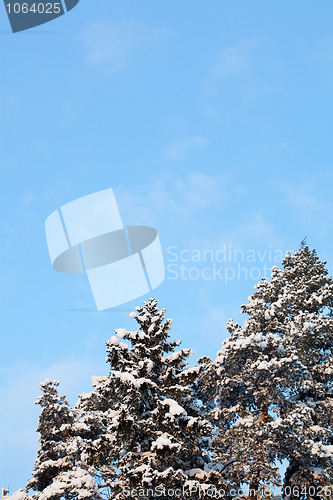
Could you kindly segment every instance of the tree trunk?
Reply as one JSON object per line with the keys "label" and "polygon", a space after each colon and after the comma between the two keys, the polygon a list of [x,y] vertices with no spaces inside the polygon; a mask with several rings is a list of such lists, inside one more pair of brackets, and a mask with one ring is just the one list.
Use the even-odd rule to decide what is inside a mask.
{"label": "tree trunk", "polygon": [[259,478],[255,478],[250,484],[250,488],[249,493],[248,500],[257,500],[258,496],[259,480]]}
{"label": "tree trunk", "polygon": [[263,404],[262,408],[260,409],[260,413],[259,420],[264,423],[267,423],[268,419],[268,406],[267,404]]}

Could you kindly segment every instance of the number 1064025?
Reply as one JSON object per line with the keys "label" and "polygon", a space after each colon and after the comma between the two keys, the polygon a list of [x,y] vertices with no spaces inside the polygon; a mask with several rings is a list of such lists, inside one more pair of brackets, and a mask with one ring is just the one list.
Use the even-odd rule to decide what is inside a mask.
{"label": "number 1064025", "polygon": [[21,3],[17,2],[13,4],[10,3],[6,4],[8,14],[29,14],[27,13],[35,14],[33,13],[40,14],[57,14],[61,13],[61,2],[53,3],[48,3],[36,2],[29,6],[28,3]]}

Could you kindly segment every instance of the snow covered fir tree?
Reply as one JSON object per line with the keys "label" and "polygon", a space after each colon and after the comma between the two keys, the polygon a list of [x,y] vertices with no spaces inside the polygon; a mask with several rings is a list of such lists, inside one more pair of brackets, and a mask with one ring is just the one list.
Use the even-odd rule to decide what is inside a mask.
{"label": "snow covered fir tree", "polygon": [[[32,475],[27,484],[26,491],[20,490],[12,495],[11,499],[22,500],[37,499],[41,500],[52,499],[85,499],[89,498],[95,500],[101,499],[95,478],[91,476],[85,466],[81,470],[80,463],[80,434],[82,426],[76,414],[70,406],[65,397],[58,394],[59,382],[47,380],[41,384],[42,395],[35,401],[41,408],[38,429],[40,446]],[[31,489],[39,492],[31,496],[25,492]]]}
{"label": "snow covered fir tree", "polygon": [[59,396],[57,388],[60,382],[47,380],[40,385],[43,395],[35,402],[42,407],[38,427],[40,447],[32,476],[27,485],[27,490],[32,489],[41,493],[33,497],[39,499],[74,498],[81,499],[85,498],[100,499],[99,491],[97,487],[95,478],[89,474],[89,468],[82,457],[82,439],[80,435],[85,428],[82,424],[76,412],[72,410],[64,396]]}
{"label": "snow covered fir tree", "polygon": [[189,497],[198,498],[195,494],[190,496],[191,489],[210,488],[221,483],[221,477],[216,471],[210,470],[206,450],[212,428],[202,416],[192,387],[197,373],[197,368],[189,368],[186,361],[192,351],[188,349],[175,350],[181,341],[169,341],[171,320],[164,321],[165,310],[158,310],[156,299],[152,299],[137,309],[135,318],[139,326],[139,331],[115,330],[116,335],[107,342],[107,360],[111,367],[110,376],[94,378],[94,390],[89,394],[81,395],[77,408],[84,415],[89,415],[100,430],[98,458],[102,456],[100,471],[108,498],[156,498],[169,498],[168,490],[188,491]]}
{"label": "snow covered fir tree", "polygon": [[[37,402],[41,407],[38,430],[40,445],[34,471],[25,489],[12,494],[12,500],[151,499],[191,498],[235,498],[237,490],[243,488],[244,494],[238,496],[252,500],[260,500],[272,488],[282,486],[282,496],[288,500],[321,500],[333,495],[333,378],[333,281],[314,251],[304,245],[292,255],[288,253],[279,268],[274,266],[270,280],[262,278],[242,310],[247,316],[242,326],[230,320],[227,325],[229,335],[213,360],[203,356],[197,366],[189,366],[188,358],[192,353],[191,349],[177,349],[181,342],[170,340],[171,320],[165,320],[165,310],[158,310],[156,299],[150,299],[132,315],[139,328],[135,331],[117,329],[106,345],[110,374],[93,378],[92,392],[81,394],[73,409],[58,392],[58,382],[45,381],[41,386],[42,395]],[[284,477],[280,478],[281,460],[288,462]]]}
{"label": "snow covered fir tree", "polygon": [[214,444],[215,462],[224,464],[223,472],[229,482],[236,487],[246,483],[250,490],[249,498],[257,498],[260,489],[279,485],[278,461],[286,458],[289,464],[285,475],[283,493],[287,498],[323,498],[333,491],[329,489],[333,483],[333,446],[332,434],[333,412],[332,356],[333,336],[333,282],[325,268],[326,263],[319,260],[315,252],[304,245],[293,255],[287,253],[281,268],[273,267],[270,281],[263,278],[245,306],[241,310],[249,316],[241,327],[230,320],[227,326],[230,336],[224,341],[215,361],[202,358],[200,392],[205,395],[206,406],[212,420],[220,429]]}

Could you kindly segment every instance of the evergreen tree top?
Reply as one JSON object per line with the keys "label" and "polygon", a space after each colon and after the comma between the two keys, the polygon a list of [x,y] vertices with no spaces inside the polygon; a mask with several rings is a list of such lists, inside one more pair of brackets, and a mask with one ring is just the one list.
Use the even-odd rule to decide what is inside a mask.
{"label": "evergreen tree top", "polygon": [[266,320],[274,313],[280,311],[285,320],[296,315],[302,311],[317,314],[325,312],[331,315],[333,310],[333,281],[325,267],[327,261],[321,261],[318,257],[315,250],[311,250],[305,245],[292,254],[288,252],[282,262],[282,267],[273,266],[270,280],[263,278],[256,286],[255,291],[249,298],[248,304],[241,306],[243,312],[255,317],[258,319],[264,315]]}

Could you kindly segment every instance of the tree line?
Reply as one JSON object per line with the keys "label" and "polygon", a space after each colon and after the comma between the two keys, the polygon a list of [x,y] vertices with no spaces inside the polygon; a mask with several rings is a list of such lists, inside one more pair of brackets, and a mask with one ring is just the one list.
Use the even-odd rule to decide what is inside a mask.
{"label": "tree line", "polygon": [[[326,500],[333,495],[333,386],[332,382],[333,308],[333,280],[315,252],[304,244],[293,254],[287,253],[280,267],[273,266],[270,279],[263,278],[257,285],[247,304],[240,307],[246,316],[243,326],[230,320],[227,325],[228,334],[214,360],[203,356],[194,367],[187,361],[193,350],[179,347],[181,342],[170,340],[171,320],[165,318],[165,309],[159,309],[155,298],[136,308],[135,320],[138,326],[136,331],[120,329],[106,342],[107,360],[111,370],[107,376],[93,377],[92,392],[81,394],[74,408],[58,392],[59,382],[47,380],[41,384],[41,395],[37,401],[41,409],[38,428],[40,446],[32,475],[25,488],[8,497],[14,500],[90,500],[161,499],[241,498],[252,500],[268,497],[274,488],[279,488],[287,500]],[[282,461],[287,465],[284,477],[280,475]]]}

